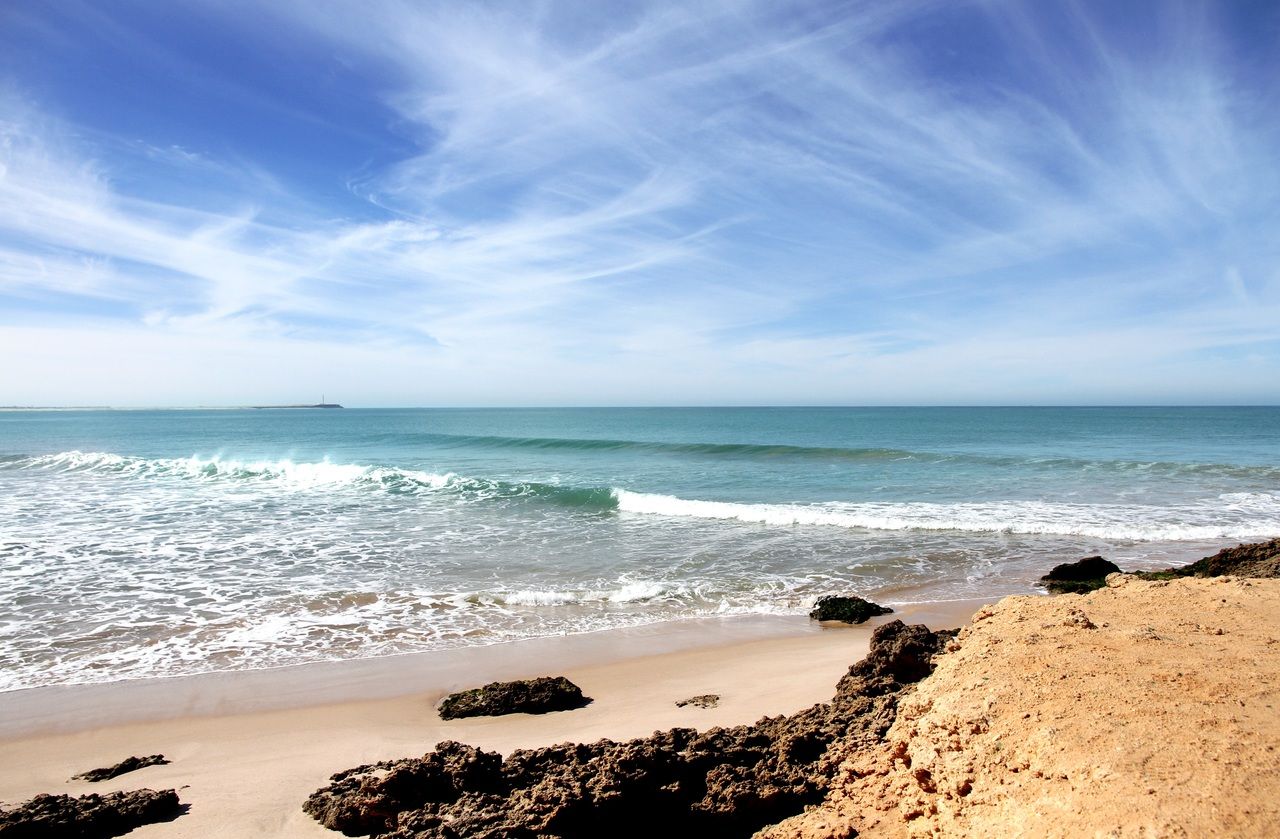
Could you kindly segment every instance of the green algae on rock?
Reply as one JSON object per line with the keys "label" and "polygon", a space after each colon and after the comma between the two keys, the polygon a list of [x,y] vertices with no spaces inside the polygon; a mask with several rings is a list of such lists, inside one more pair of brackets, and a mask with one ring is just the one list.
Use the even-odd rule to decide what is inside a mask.
{"label": "green algae on rock", "polygon": [[836,621],[859,625],[872,617],[893,613],[892,608],[884,607],[856,596],[827,596],[819,599],[809,614],[810,619],[821,621]]}
{"label": "green algae on rock", "polygon": [[1105,587],[1107,575],[1121,571],[1120,567],[1100,556],[1092,556],[1070,563],[1064,563],[1054,567],[1049,573],[1039,580],[1051,593],[1084,593]]}
{"label": "green algae on rock", "polygon": [[446,720],[478,716],[496,716],[517,713],[537,714],[576,709],[588,704],[593,700],[584,696],[580,688],[564,676],[491,683],[479,688],[451,694],[444,699],[439,709],[440,716]]}

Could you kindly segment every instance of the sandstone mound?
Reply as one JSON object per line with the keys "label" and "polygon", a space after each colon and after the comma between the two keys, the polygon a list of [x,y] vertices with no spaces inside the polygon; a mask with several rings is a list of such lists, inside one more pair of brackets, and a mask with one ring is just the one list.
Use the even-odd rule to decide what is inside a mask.
{"label": "sandstone mound", "polygon": [[824,839],[828,837],[1111,836],[1279,836],[1280,827],[1280,581],[1218,578],[1147,582],[1132,576],[1113,576],[1105,589],[1077,598],[1011,597],[979,612],[957,638],[957,650],[938,659],[936,672],[900,703],[898,717],[879,749],[840,746],[844,759],[826,803],[763,833],[770,839]]}

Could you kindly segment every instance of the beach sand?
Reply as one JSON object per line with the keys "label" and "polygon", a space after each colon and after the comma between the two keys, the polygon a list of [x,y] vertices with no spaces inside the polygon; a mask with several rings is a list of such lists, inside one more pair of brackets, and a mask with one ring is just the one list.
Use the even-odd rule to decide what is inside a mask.
{"label": "beach sand", "polygon": [[[1230,578],[1147,581],[1113,574],[1108,587],[1084,596],[1012,597],[993,605],[957,602],[891,616],[937,628],[968,624],[937,660],[937,670],[905,696],[881,748],[832,747],[837,771],[825,802],[762,832],[763,839],[958,836],[1280,836],[1280,580]],[[866,652],[871,631],[889,616],[860,627],[820,627],[798,618],[684,623],[471,650],[265,672],[26,692],[0,697],[9,733],[0,743],[0,800],[9,806],[39,793],[176,787],[190,811],[171,822],[146,826],[129,835],[143,837],[335,837],[303,813],[300,804],[335,772],[374,761],[419,755],[446,738],[509,754],[513,748],[644,736],[657,729],[741,724],[799,710],[831,697],[836,680]],[[564,673],[596,701],[572,712],[442,721],[433,709],[445,692],[488,680]],[[71,774],[158,751],[174,761],[97,784],[67,781]],[[707,692],[723,697],[715,708],[676,707],[676,701]],[[137,707],[166,695],[173,702]]]}
{"label": "beach sand", "polygon": [[[176,788],[190,811],[172,822],[143,826],[130,837],[336,837],[301,811],[302,802],[335,772],[373,761],[419,755],[449,738],[499,752],[563,742],[634,738],[675,726],[706,728],[752,722],[763,716],[790,713],[831,698],[837,680],[865,653],[872,628],[894,617],[936,628],[962,625],[982,604],[971,601],[911,608],[858,627],[821,627],[799,617],[691,622],[458,651],[268,671],[17,692],[0,696],[0,802],[9,807],[42,792],[80,794],[142,788]],[[564,674],[596,701],[572,712],[442,721],[433,708],[446,693],[497,679]],[[71,775],[134,755],[162,753],[173,763],[140,770],[103,783],[68,782]],[[717,708],[675,707],[677,701],[708,692],[722,696]]]}

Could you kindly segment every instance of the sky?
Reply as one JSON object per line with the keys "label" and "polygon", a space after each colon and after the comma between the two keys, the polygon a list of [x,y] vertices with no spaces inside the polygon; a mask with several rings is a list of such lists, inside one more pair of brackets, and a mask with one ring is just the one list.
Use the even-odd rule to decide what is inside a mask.
{"label": "sky", "polygon": [[0,405],[222,406],[329,399],[351,406],[519,405],[1280,404],[1280,3],[903,0],[899,2],[433,2],[6,0],[0,7]]}

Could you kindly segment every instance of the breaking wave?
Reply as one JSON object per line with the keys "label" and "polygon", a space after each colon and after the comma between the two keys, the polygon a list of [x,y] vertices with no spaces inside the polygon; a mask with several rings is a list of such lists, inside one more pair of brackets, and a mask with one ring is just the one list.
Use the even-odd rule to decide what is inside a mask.
{"label": "breaking wave", "polygon": [[752,503],[691,499],[613,487],[574,486],[547,482],[498,480],[391,467],[322,462],[248,461],[200,457],[151,459],[110,453],[70,451],[51,455],[0,460],[0,467],[111,474],[134,478],[193,481],[240,486],[264,485],[287,491],[324,491],[343,488],[374,489],[397,495],[446,495],[468,501],[523,499],[577,509],[690,519],[733,521],[771,526],[812,526],[877,531],[942,531],[1077,536],[1130,541],[1203,540],[1221,538],[1243,539],[1280,533],[1280,495],[1265,492],[1227,493],[1200,501],[1163,505],[1088,504],[1025,500],[938,503],[922,502],[884,502]]}
{"label": "breaking wave", "polygon": [[882,531],[904,531],[911,530],[1080,536],[1130,541],[1198,540],[1221,538],[1247,538],[1280,533],[1280,496],[1268,493],[1231,493],[1220,496],[1215,502],[1180,506],[1153,506],[1056,503],[1039,501],[1013,501],[958,503],[888,502],[797,504],[756,504],[684,499],[673,496],[614,490],[620,512],[662,516],[736,521],[776,526],[817,526]]}
{"label": "breaking wave", "polygon": [[617,506],[610,488],[571,487],[551,483],[505,481],[461,476],[451,472],[438,473],[389,467],[324,462],[298,463],[289,460],[259,461],[226,460],[218,457],[160,458],[151,459],[110,453],[70,451],[57,454],[18,459],[2,465],[19,468],[74,472],[104,473],[136,478],[190,480],[241,485],[262,484],[291,491],[319,491],[346,488],[375,488],[394,494],[453,494],[472,500],[530,498],[545,500],[563,506],[608,510]]}

